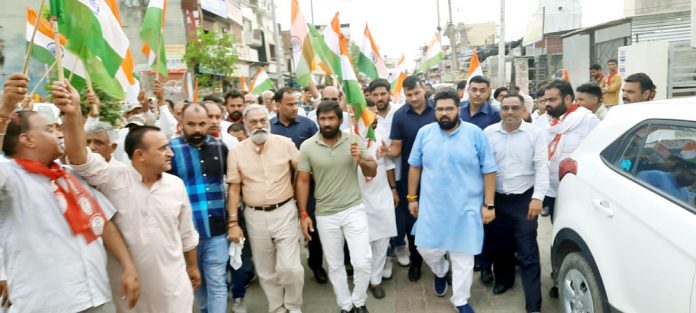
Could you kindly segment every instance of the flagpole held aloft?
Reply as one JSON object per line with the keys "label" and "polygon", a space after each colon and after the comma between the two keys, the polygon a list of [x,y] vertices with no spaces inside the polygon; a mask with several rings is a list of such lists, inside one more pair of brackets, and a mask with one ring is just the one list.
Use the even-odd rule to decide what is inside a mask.
{"label": "flagpole held aloft", "polygon": [[[22,72],[25,75],[27,75],[29,62],[31,56],[34,40],[38,29],[39,28],[35,26],[32,35],[31,39],[28,45]],[[39,22],[41,17],[40,13],[43,9],[45,2],[45,0],[41,0],[38,13],[34,22],[34,25],[39,25],[38,24]]]}
{"label": "flagpole held aloft", "polygon": [[35,93],[43,81],[45,79],[56,64],[58,62],[54,61],[44,74],[39,80],[36,84],[32,91],[29,93],[30,95]]}
{"label": "flagpole held aloft", "polygon": [[63,69],[62,60],[63,55],[62,46],[60,40],[60,33],[58,32],[57,17],[53,17],[51,21],[52,29],[54,34],[55,48],[55,52],[54,54],[56,59],[56,63],[58,74],[58,80],[61,81],[65,80]]}

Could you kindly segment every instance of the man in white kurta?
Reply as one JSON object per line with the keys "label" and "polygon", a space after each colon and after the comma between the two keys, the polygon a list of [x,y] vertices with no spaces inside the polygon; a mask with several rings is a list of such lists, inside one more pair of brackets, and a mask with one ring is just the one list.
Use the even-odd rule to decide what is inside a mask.
{"label": "man in white kurta", "polygon": [[[198,242],[198,235],[193,225],[191,208],[183,182],[177,177],[167,173],[162,173],[162,178],[149,189],[142,184],[142,176],[131,166],[114,166],[106,161],[98,154],[90,153],[86,164],[74,166],[75,170],[92,185],[96,187],[108,197],[119,211],[113,220],[122,232],[139,274],[142,288],[141,297],[135,308],[134,312],[190,312],[193,304],[193,290],[185,269],[184,253],[196,249]],[[126,302],[120,301],[121,295],[119,286],[120,268],[111,258],[108,263],[108,270],[113,292],[113,297],[119,312],[127,312]]]}
{"label": "man in white kurta", "polygon": [[[374,297],[379,299],[383,298],[385,294],[381,284],[383,278],[382,274],[387,257],[387,252],[390,238],[397,235],[394,200],[395,198],[393,193],[396,189],[396,183],[394,177],[394,171],[395,165],[392,159],[384,157],[377,159],[377,150],[380,145],[373,143],[368,146],[368,153],[377,160],[377,175],[373,178],[367,178],[363,175],[361,170],[358,170],[358,179],[368,220],[369,238],[372,251],[372,258],[370,284],[371,289]],[[386,136],[383,128],[375,127],[376,141],[378,143]],[[391,172],[391,185],[395,188],[392,190],[387,176],[387,172]]]}

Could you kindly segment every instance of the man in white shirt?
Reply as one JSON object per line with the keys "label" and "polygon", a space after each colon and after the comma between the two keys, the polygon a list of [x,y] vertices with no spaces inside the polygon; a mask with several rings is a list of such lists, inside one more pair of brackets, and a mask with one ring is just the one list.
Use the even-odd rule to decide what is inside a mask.
{"label": "man in white shirt", "polygon": [[496,192],[495,196],[496,218],[489,226],[488,235],[485,239],[490,248],[488,257],[493,263],[495,282],[493,294],[502,294],[513,285],[515,278],[515,248],[519,259],[527,312],[539,312],[541,308],[541,295],[539,251],[537,243],[537,217],[541,210],[543,200],[549,185],[548,153],[544,131],[522,120],[526,112],[523,97],[517,94],[509,94],[502,97],[500,113],[502,121],[486,128],[484,132],[494,152],[498,169],[496,180]]}
{"label": "man in white shirt", "polygon": [[[0,110],[0,148],[12,160],[0,163],[0,244],[1,258],[0,271],[6,274],[7,283],[0,282],[0,299],[12,302],[12,312],[114,312],[106,267],[106,248],[123,269],[119,289],[126,291],[127,305],[132,308],[138,300],[140,289],[138,276],[125,243],[114,223],[107,221],[114,215],[114,208],[68,170],[54,161],[63,155],[63,149],[60,143],[60,132],[46,116],[29,111],[13,112],[27,90],[29,78],[21,74],[14,74],[6,80]],[[82,128],[82,118],[75,124]],[[61,100],[54,97],[57,104]]]}
{"label": "man in white shirt", "polygon": [[223,113],[223,109],[222,105],[216,103],[211,101],[207,101],[203,103],[207,109],[209,121],[209,125],[208,134],[214,137],[214,138],[222,140],[228,149],[232,149],[232,147],[238,143],[237,139],[221,129],[221,124]]}
{"label": "man in white shirt", "polygon": [[548,211],[553,222],[553,214],[559,181],[559,170],[560,162],[574,151],[582,141],[599,122],[598,118],[590,111],[585,108],[573,103],[575,97],[571,84],[563,80],[555,80],[544,86],[548,118],[544,120],[538,120],[536,124],[546,131],[546,138],[548,142],[548,149],[550,184],[548,191],[544,200],[544,206],[548,207]]}
{"label": "man in white shirt", "polygon": [[[125,150],[131,160],[131,166],[116,166],[106,162],[99,154],[87,152],[84,131],[81,123],[82,115],[79,108],[79,94],[66,82],[54,82],[52,95],[64,115],[65,148],[68,159],[73,165],[73,169],[89,183],[104,193],[119,211],[113,222],[120,228],[133,256],[133,262],[139,274],[144,293],[134,308],[134,313],[157,312],[180,313],[190,312],[193,305],[193,290],[201,284],[196,252],[199,237],[193,225],[192,212],[184,184],[181,179],[165,172],[171,168],[172,153],[165,135],[154,126],[142,126],[130,132],[125,141]],[[127,312],[121,290],[117,287],[122,269],[109,261],[108,268],[114,301],[119,312]]]}
{"label": "man in white shirt", "polygon": [[[341,105],[342,113],[342,122],[340,126],[340,130],[344,131],[350,128],[350,124],[349,115],[345,110],[345,106],[343,93],[337,88],[333,86],[328,86],[321,91],[321,101],[333,101],[337,102]],[[316,110],[313,110],[307,114],[307,117],[313,121],[319,127]]]}

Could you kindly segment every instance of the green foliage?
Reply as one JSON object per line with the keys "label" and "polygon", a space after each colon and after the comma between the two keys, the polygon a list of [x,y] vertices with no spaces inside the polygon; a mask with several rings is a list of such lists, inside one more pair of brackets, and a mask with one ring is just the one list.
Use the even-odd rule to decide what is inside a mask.
{"label": "green foliage", "polygon": [[[118,123],[122,116],[121,111],[122,111],[120,101],[116,99],[111,97],[97,87],[95,87],[95,92],[101,101],[100,112],[99,117],[100,121],[109,123],[115,127],[119,127]],[[89,110],[86,98],[87,88],[80,93],[81,99],[81,105],[83,108],[83,113]]]}
{"label": "green foliage", "polygon": [[235,69],[235,64],[238,59],[238,55],[235,45],[237,41],[234,36],[228,33],[220,33],[213,31],[206,32],[200,28],[197,35],[197,40],[187,43],[186,52],[183,58],[187,64],[188,68],[193,70],[199,81],[199,86],[210,86],[214,88],[220,88],[224,85],[229,83],[233,80],[231,76]]}

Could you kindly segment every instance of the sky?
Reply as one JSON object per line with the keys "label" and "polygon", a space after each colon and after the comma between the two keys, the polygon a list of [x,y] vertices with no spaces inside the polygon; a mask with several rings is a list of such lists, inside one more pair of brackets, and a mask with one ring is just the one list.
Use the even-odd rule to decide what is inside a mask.
{"label": "sky", "polygon": [[[426,44],[432,39],[438,24],[437,1],[440,3],[440,23],[443,30],[449,19],[448,0],[298,0],[301,9],[307,22],[312,22],[311,8],[313,3],[314,25],[324,25],[330,22],[336,12],[339,11],[341,23],[351,23],[351,38],[359,44],[367,21],[373,37],[379,47],[381,55],[397,58],[404,52],[407,58],[414,58],[419,52],[418,47]],[[500,0],[449,0],[451,1],[454,23],[478,23],[491,21],[498,23],[500,19]],[[506,15],[506,40],[516,40],[522,38],[529,18],[537,11],[539,0],[506,0]],[[582,26],[586,27],[621,18],[623,17],[623,0],[580,0],[582,11]],[[283,30],[290,30],[290,0],[275,0],[277,7],[277,18]]]}

